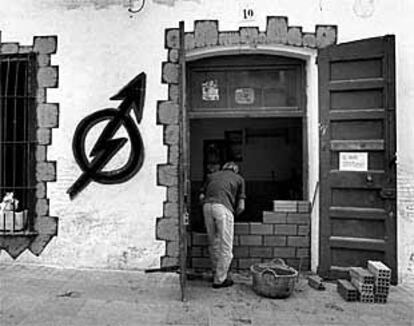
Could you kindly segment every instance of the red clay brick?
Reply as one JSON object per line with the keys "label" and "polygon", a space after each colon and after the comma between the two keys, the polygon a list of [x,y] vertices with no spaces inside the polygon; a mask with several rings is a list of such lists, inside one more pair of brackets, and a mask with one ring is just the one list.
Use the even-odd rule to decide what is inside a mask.
{"label": "red clay brick", "polygon": [[285,212],[276,212],[264,211],[263,214],[263,221],[264,223],[273,224],[286,223],[287,213]]}
{"label": "red clay brick", "polygon": [[278,225],[274,225],[274,234],[277,235],[296,235],[297,233],[297,226],[292,224],[276,224]]}
{"label": "red clay brick", "polygon": [[240,237],[239,235],[240,241],[240,245],[258,245],[262,245],[262,236],[256,235],[241,235]]}
{"label": "red clay brick", "polygon": [[309,247],[310,244],[308,236],[289,236],[288,239],[288,246],[299,247]]}
{"label": "red clay brick", "polygon": [[286,236],[264,236],[264,245],[267,246],[285,246],[286,244]]}
{"label": "red clay brick", "polygon": [[250,225],[250,234],[255,234],[262,235],[269,234],[273,234],[273,225],[258,223],[249,223]]}

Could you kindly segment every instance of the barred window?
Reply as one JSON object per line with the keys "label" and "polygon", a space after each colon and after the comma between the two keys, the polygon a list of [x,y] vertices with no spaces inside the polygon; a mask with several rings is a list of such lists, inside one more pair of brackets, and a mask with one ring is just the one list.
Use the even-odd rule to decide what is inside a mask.
{"label": "barred window", "polygon": [[35,210],[35,195],[36,185],[35,174],[36,126],[35,98],[36,94],[36,63],[34,54],[17,55],[0,55],[0,186],[1,201],[7,193],[9,198],[12,194],[19,202],[17,207],[14,202],[6,208],[3,204],[3,209],[0,215],[0,233],[21,233],[33,231],[33,218]]}

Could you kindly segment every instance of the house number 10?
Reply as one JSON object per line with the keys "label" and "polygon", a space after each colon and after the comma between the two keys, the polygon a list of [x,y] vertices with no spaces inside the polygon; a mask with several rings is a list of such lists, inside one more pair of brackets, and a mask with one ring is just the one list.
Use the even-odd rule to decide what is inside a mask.
{"label": "house number 10", "polygon": [[245,20],[249,20],[254,19],[254,13],[253,9],[243,9],[243,19]]}

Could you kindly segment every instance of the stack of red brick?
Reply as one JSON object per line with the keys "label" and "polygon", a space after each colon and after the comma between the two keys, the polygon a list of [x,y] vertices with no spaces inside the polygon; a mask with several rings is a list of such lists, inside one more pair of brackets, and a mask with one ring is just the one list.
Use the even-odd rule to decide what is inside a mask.
{"label": "stack of red brick", "polygon": [[[249,269],[251,265],[271,260],[275,258],[283,258],[287,264],[297,269],[306,270],[310,270],[310,207],[309,202],[303,201],[274,201],[274,211],[264,211],[262,222],[235,222],[233,268],[237,270]],[[210,263],[207,245],[208,243],[206,234],[192,232],[191,247],[190,246],[191,267],[198,269],[209,269]]]}
{"label": "stack of red brick", "polygon": [[382,262],[369,260],[367,264],[367,269],[360,267],[352,267],[349,272],[351,281],[343,280],[338,280],[337,285],[337,289],[340,295],[347,301],[356,301],[358,300],[365,303],[386,303],[389,292],[391,274],[391,270],[385,265]]}

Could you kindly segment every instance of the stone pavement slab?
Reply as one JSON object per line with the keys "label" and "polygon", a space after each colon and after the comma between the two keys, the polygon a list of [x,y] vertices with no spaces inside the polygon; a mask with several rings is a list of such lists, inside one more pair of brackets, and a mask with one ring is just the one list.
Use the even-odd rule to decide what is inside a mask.
{"label": "stone pavement slab", "polygon": [[309,325],[404,326],[414,326],[414,284],[405,284],[391,288],[388,304],[368,304],[356,302],[346,302],[337,294],[335,283],[326,283],[326,291],[316,291],[307,285],[306,279],[302,276],[296,285],[295,290],[289,298],[282,300],[264,298],[257,295],[252,290],[250,277],[246,275],[235,275],[236,284],[231,288],[213,289],[207,280],[199,279],[188,282],[188,302],[180,302],[179,276],[175,273],[161,273],[147,274],[135,271],[112,271],[63,269],[32,265],[15,264],[0,265],[0,326],[14,325],[25,326],[32,325],[75,326],[117,326],[142,325],[147,326],[173,325],[212,326],[244,326],[248,325],[269,326]]}

